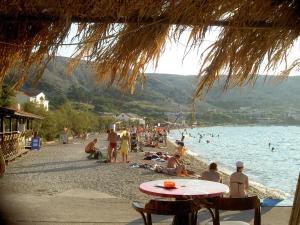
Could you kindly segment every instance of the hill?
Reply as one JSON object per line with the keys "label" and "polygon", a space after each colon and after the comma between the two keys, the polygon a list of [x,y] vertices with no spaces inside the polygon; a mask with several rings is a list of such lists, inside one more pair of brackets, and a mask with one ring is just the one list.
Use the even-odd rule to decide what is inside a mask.
{"label": "hill", "polygon": [[[75,71],[70,75],[65,75],[65,69],[69,58],[57,57],[53,62],[49,64],[41,80],[36,86],[32,86],[29,79],[24,85],[23,90],[30,91],[30,90],[43,91],[48,97],[52,107],[56,107],[66,100],[94,105],[93,111],[102,112],[112,112],[116,113],[125,112],[130,112],[145,116],[160,118],[165,118],[164,112],[191,111],[191,98],[194,92],[197,81],[197,76],[185,76],[165,74],[147,74],[147,79],[142,92],[139,87],[134,95],[125,94],[116,88],[108,88],[104,85],[97,85],[93,78],[93,74],[88,65],[83,60]],[[244,120],[247,122],[255,122],[251,117],[252,114],[264,114],[264,117],[274,118],[279,122],[291,111],[295,114],[298,109],[300,112],[300,77],[291,77],[281,82],[277,82],[274,77],[259,76],[253,88],[248,85],[241,88],[235,88],[223,93],[222,86],[224,79],[220,80],[207,95],[204,101],[197,103],[197,109],[198,117],[205,118],[210,114],[208,119],[215,119],[215,116],[220,116],[229,122],[238,123]]]}

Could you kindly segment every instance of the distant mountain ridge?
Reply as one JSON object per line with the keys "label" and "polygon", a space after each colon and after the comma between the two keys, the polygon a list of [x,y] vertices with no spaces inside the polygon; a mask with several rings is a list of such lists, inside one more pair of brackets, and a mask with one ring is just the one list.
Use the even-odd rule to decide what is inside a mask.
{"label": "distant mountain ridge", "polygon": [[[187,76],[164,74],[147,74],[147,80],[141,93],[138,88],[134,95],[127,95],[114,88],[108,88],[103,85],[97,86],[94,81],[93,74],[87,65],[83,61],[79,66],[71,75],[65,75],[65,69],[69,58],[57,57],[54,61],[50,63],[44,73],[43,77],[35,87],[31,87],[30,80],[24,84],[23,90],[28,91],[34,89],[39,91],[43,91],[50,100],[50,105],[56,101],[60,97],[91,104],[95,106],[95,111],[130,112],[140,114],[142,113],[147,116],[152,115],[158,115],[162,116],[165,112],[187,111],[191,111],[191,101],[197,82],[197,76]],[[275,77],[270,76],[265,80],[265,76],[259,76],[254,87],[246,86],[240,88],[236,88],[223,92],[222,86],[224,79],[216,83],[210,91],[203,102],[197,104],[197,111],[201,112],[209,110],[225,111],[232,111],[241,107],[246,107],[262,109],[270,111],[283,111],[291,108],[296,109],[300,109],[300,77],[295,76],[287,78],[286,80],[276,84]],[[82,92],[86,98],[81,99],[76,94]]]}

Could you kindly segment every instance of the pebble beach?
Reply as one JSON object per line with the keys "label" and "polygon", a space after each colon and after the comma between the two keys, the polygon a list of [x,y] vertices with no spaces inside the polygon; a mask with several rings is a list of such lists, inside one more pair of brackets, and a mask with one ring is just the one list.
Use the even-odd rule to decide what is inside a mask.
{"label": "pebble beach", "polygon": [[[83,189],[100,191],[123,199],[144,201],[149,200],[149,196],[142,193],[138,190],[139,184],[148,181],[159,179],[174,179],[175,177],[159,173],[146,169],[135,167],[131,164],[136,163],[153,165],[158,162],[150,160],[143,160],[145,151],[162,151],[170,154],[174,153],[175,145],[169,142],[167,147],[163,149],[155,148],[144,148],[144,152],[130,152],[129,157],[130,163],[105,163],[101,160],[88,160],[87,155],[84,151],[84,147],[88,142],[75,142],[67,144],[54,144],[42,147],[41,151],[31,151],[23,157],[19,158],[8,166],[5,176],[0,181],[0,192],[23,193],[31,193],[36,195],[43,194],[54,195],[72,189]],[[197,174],[201,174],[208,166],[198,158],[189,155],[185,157],[184,161],[188,169],[193,171]],[[249,195],[256,195],[262,198],[274,198],[278,197],[267,191],[262,191],[252,186],[249,191]],[[106,135],[102,134],[97,136],[99,145],[101,150],[105,155],[107,144]],[[223,173],[224,184],[228,184],[229,175]],[[120,154],[117,160],[121,160]],[[186,179],[191,179],[187,176]]]}

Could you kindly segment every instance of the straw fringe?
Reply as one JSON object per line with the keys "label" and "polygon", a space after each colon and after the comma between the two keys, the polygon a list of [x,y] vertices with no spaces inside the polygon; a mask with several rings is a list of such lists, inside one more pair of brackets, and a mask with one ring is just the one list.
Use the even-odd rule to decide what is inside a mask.
{"label": "straw fringe", "polygon": [[[94,69],[97,82],[105,81],[109,86],[115,83],[125,90],[129,88],[133,91],[137,80],[141,82],[145,79],[144,74],[144,67],[151,62],[157,63],[168,39],[178,42],[183,32],[188,29],[192,29],[188,42],[195,48],[199,48],[211,24],[216,24],[216,21],[222,21],[226,26],[220,28],[220,34],[218,38],[202,56],[204,59],[199,72],[199,82],[195,92],[194,99],[206,93],[225,71],[228,75],[223,89],[225,89],[246,83],[254,84],[258,73],[263,66],[266,72],[275,69],[280,63],[285,61],[289,51],[300,34],[300,1],[248,0],[244,1],[236,0],[221,1],[217,0],[177,0],[162,1],[148,0],[141,1],[135,0],[92,0],[88,1],[76,0],[53,1],[31,0],[24,1],[18,0],[11,0],[0,5],[0,84],[9,75],[12,68],[21,73],[14,87],[19,88],[26,79],[29,69],[34,69],[36,74],[35,81],[39,80],[46,65],[55,55],[68,34],[72,22],[78,21],[78,32],[76,38],[80,43],[77,47],[69,66],[66,71],[70,73],[79,63],[82,58],[88,61]],[[286,77],[294,69],[300,68],[300,58],[289,67],[279,73],[279,77]],[[267,65],[262,64],[266,59]]]}

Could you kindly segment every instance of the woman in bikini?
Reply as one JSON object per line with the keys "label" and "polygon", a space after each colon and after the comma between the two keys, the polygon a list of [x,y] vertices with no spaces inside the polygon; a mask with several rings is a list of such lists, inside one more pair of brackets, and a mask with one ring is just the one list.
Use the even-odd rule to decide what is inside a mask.
{"label": "woman in bikini", "polygon": [[248,176],[246,176],[243,172],[244,166],[243,162],[239,161],[237,162],[236,163],[237,171],[230,176],[230,197],[233,198],[240,198],[247,197],[247,194],[249,185]]}

